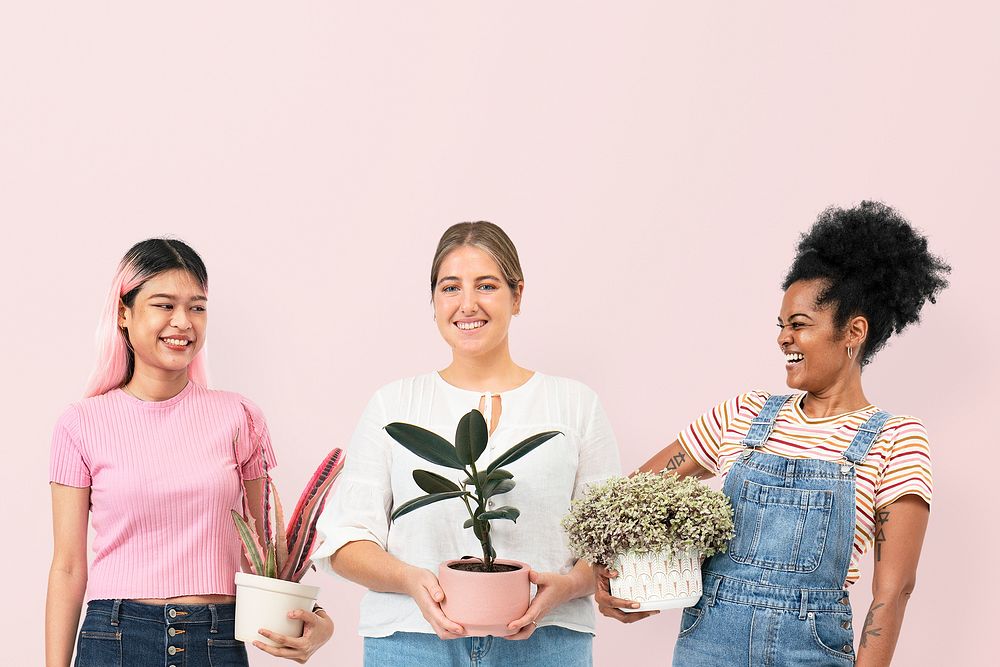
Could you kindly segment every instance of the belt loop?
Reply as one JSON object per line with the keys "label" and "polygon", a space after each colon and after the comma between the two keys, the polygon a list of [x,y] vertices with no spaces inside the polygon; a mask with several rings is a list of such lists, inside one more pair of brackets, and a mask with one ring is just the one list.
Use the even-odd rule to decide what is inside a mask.
{"label": "belt loop", "polygon": [[711,607],[715,605],[719,588],[722,582],[722,576],[714,576],[713,580],[705,592],[706,600],[706,604]]}
{"label": "belt loop", "polygon": [[111,625],[117,627],[119,624],[120,608],[122,603],[122,599],[115,599],[113,603],[111,615]]}
{"label": "belt loop", "polygon": [[805,589],[801,589],[801,597],[799,615],[799,620],[806,620],[808,611],[808,591]]}
{"label": "belt loop", "polygon": [[208,607],[210,611],[212,620],[210,631],[213,635],[218,633],[218,615],[216,605],[212,604],[209,604]]}

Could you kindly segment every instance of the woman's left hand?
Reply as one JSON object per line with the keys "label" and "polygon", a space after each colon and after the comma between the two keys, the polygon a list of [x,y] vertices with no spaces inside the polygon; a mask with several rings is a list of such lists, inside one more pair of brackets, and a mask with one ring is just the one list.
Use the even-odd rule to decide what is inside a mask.
{"label": "woman's left hand", "polygon": [[289,612],[288,617],[294,619],[299,618],[304,622],[302,638],[293,638],[265,629],[260,629],[258,633],[280,645],[276,647],[268,645],[260,641],[254,641],[253,645],[259,649],[271,655],[296,661],[301,664],[306,662],[316,650],[328,641],[333,634],[334,626],[332,619],[321,608],[316,613],[300,609]]}
{"label": "woman's left hand", "polygon": [[524,615],[520,618],[511,622],[507,628],[517,631],[504,639],[513,640],[523,640],[529,638],[537,628],[537,622],[543,618],[555,607],[575,597],[578,586],[571,575],[564,575],[552,572],[537,572],[533,570],[529,574],[529,581],[537,585],[536,593]]}

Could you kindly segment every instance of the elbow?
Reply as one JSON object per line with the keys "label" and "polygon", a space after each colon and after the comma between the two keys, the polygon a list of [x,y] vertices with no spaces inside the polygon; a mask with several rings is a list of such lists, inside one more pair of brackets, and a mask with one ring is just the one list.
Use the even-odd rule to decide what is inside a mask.
{"label": "elbow", "polygon": [[893,600],[905,603],[910,597],[914,591],[916,586],[916,577],[915,575],[905,577],[895,578],[889,581],[883,581],[878,583],[873,590],[874,598],[882,600]]}

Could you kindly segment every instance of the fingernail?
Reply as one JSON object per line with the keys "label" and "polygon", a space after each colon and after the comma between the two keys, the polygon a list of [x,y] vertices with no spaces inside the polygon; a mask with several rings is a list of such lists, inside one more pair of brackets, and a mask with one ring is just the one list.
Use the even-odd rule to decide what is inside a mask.
{"label": "fingernail", "polygon": [[629,608],[636,609],[640,607],[640,604],[636,603],[632,603]]}

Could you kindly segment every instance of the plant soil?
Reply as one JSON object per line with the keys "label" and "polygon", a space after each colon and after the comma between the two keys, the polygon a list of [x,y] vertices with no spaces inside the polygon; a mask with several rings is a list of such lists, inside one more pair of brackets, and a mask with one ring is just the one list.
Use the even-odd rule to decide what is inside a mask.
{"label": "plant soil", "polygon": [[489,573],[508,572],[515,571],[521,569],[519,566],[505,564],[495,563],[493,571],[488,571],[484,569],[484,565],[480,562],[462,562],[449,565],[449,568],[462,571],[471,572]]}

